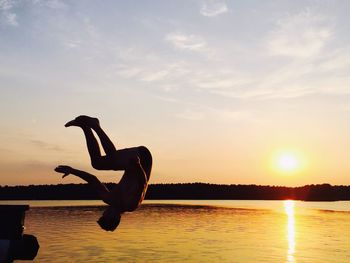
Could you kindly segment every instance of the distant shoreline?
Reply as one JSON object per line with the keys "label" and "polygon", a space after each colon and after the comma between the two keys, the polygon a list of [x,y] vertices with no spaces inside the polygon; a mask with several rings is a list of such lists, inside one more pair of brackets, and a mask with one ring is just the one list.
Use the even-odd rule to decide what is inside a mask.
{"label": "distant shoreline", "polygon": [[[228,185],[201,183],[178,183],[176,184],[150,184],[145,199],[152,200],[225,200],[284,200],[288,199],[308,201],[341,201],[350,200],[350,186],[333,186],[329,184],[306,185],[301,187],[267,186],[253,185]],[[0,200],[94,200],[99,199],[97,195],[89,185],[85,184],[60,184],[56,185],[40,185],[18,186],[0,186]],[[107,183],[108,188],[113,188],[114,183]]]}

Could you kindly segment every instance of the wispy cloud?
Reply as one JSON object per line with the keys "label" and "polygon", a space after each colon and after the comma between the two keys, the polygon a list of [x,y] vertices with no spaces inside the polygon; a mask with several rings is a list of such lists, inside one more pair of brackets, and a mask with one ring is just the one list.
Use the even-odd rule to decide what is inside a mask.
{"label": "wispy cloud", "polygon": [[60,0],[32,0],[33,4],[34,4],[47,7],[53,9],[59,9],[66,8],[67,6],[67,4]]}
{"label": "wispy cloud", "polygon": [[167,41],[175,47],[179,49],[200,52],[205,51],[207,47],[206,43],[203,38],[199,36],[191,34],[186,34],[178,32],[172,32],[174,33],[170,33],[165,36],[165,40]]}
{"label": "wispy cloud", "polygon": [[[176,63],[172,63],[168,64],[169,63],[163,61],[159,58],[157,59],[153,57],[151,60],[147,60],[143,61],[144,65],[135,66],[135,65],[131,63],[127,65],[123,65],[119,66],[117,70],[117,74],[125,78],[131,78],[147,82],[152,82],[169,81],[175,78],[175,79],[180,78],[186,75],[190,71],[184,66],[185,64],[180,62]],[[166,85],[167,89],[171,89],[171,84],[168,82],[162,86]],[[136,61],[132,63],[137,63],[137,61]]]}
{"label": "wispy cloud", "polygon": [[142,69],[138,67],[135,67],[123,65],[121,66],[119,66],[117,70],[117,74],[125,78],[131,78],[139,76],[143,73],[143,71]]}
{"label": "wispy cloud", "polygon": [[43,171],[52,170],[54,167],[55,166],[51,163],[42,161],[32,160],[26,160],[28,161],[23,161],[21,169],[25,169],[25,170],[29,169],[38,170],[45,170]]}
{"label": "wispy cloud", "polygon": [[200,13],[204,16],[209,17],[214,17],[225,13],[228,12],[228,8],[225,2],[224,1],[216,0],[205,0],[207,1],[203,1],[200,9]]}
{"label": "wispy cloud", "polygon": [[14,5],[14,1],[12,0],[0,0],[0,10],[10,10],[13,6]]}
{"label": "wispy cloud", "polygon": [[11,26],[18,26],[19,24],[18,20],[18,16],[14,9],[17,8],[23,7],[24,5],[29,3],[30,5],[42,7],[52,9],[62,9],[68,7],[68,5],[61,0],[31,0],[27,1],[15,0],[0,0],[0,24],[3,24]]}
{"label": "wispy cloud", "polygon": [[224,122],[229,121],[250,121],[254,120],[254,112],[250,110],[234,110],[215,108],[211,108],[209,109],[213,119],[219,120]]}
{"label": "wispy cloud", "polygon": [[11,154],[15,152],[16,151],[14,151],[11,149],[1,147],[0,149],[0,153],[3,154],[7,154],[11,153]]}
{"label": "wispy cloud", "polygon": [[196,106],[192,105],[193,107],[180,112],[175,115],[178,119],[179,118],[192,121],[213,120],[222,122],[243,121],[250,121],[254,120],[254,112],[252,111],[240,110],[236,110],[224,109],[217,107],[218,108]]}
{"label": "wispy cloud", "polygon": [[48,143],[44,141],[35,139],[32,139],[30,140],[31,144],[32,144],[39,148],[46,150],[57,151],[63,151],[63,149],[57,145],[56,145],[49,143]]}
{"label": "wispy cloud", "polygon": [[[202,93],[211,93],[226,97],[241,99],[258,99],[256,100],[297,98],[313,94],[348,94],[350,91],[348,88],[350,81],[345,72],[348,72],[350,65],[345,58],[346,53],[342,52],[338,52],[323,59],[322,64],[318,61],[313,63],[302,60],[297,60],[281,65],[272,66],[268,71],[264,70],[258,73],[235,69],[236,68],[223,63],[220,67],[210,61],[204,65],[187,61],[169,64],[161,59],[149,61],[141,65],[136,61],[122,67],[117,70],[117,74],[123,78],[132,79],[145,82],[152,82],[154,86],[164,91],[169,91],[168,98],[174,93],[174,97],[178,90],[186,90],[187,93],[199,91]],[[182,115],[192,119],[200,119],[199,114],[191,112],[187,112]],[[162,88],[167,87],[173,82],[173,86],[166,90]],[[263,58],[268,61],[269,57]]]}
{"label": "wispy cloud", "polygon": [[12,26],[17,26],[19,25],[17,19],[17,14],[13,12],[13,8],[15,7],[16,3],[14,0],[0,0],[0,23]]}
{"label": "wispy cloud", "polygon": [[320,61],[319,66],[320,69],[326,71],[334,71],[338,73],[346,73],[347,76],[350,69],[350,47],[344,47],[346,48],[342,48],[336,49],[331,52],[329,52],[324,56],[323,57],[322,61]]}
{"label": "wispy cloud", "polygon": [[[275,23],[273,28],[264,28],[266,37],[259,43],[253,47],[235,40],[228,43],[217,41],[209,32],[198,30],[194,35],[179,26],[163,28],[152,42],[152,48],[146,45],[130,42],[126,44],[113,34],[107,34],[97,20],[93,20],[91,14],[80,13],[70,19],[66,19],[69,8],[60,0],[51,1],[33,0],[49,13],[44,23],[35,23],[43,26],[47,37],[52,37],[54,41],[72,52],[66,52],[67,56],[73,54],[75,61],[79,61],[79,56],[83,62],[80,66],[83,71],[95,73],[90,75],[99,83],[112,83],[122,79],[132,82],[136,81],[135,85],[149,86],[160,91],[160,96],[166,95],[168,99],[177,98],[185,93],[215,94],[226,97],[249,99],[293,98],[318,93],[343,94],[347,92],[349,81],[343,73],[348,72],[349,68],[348,49],[330,52],[328,46],[335,34],[331,17],[314,13],[308,10],[286,16]],[[201,15],[213,17],[229,11],[225,1],[203,1],[201,7]],[[1,11],[12,12],[16,3],[12,0],[0,0]],[[192,118],[198,118],[198,114],[192,114]],[[61,10],[47,10],[52,7]],[[330,76],[326,77],[329,72],[335,73]],[[322,51],[322,59],[318,56]],[[83,90],[89,90],[84,86]],[[265,70],[264,65],[268,65]]]}
{"label": "wispy cloud", "polygon": [[192,75],[191,83],[197,87],[208,90],[227,89],[231,89],[236,88],[243,87],[252,83],[252,78],[249,74],[235,70],[226,69],[222,68],[218,69],[214,67],[213,68],[209,67],[204,70],[199,71],[193,74]]}
{"label": "wispy cloud", "polygon": [[205,118],[205,114],[204,113],[200,111],[196,111],[191,109],[186,109],[185,111],[175,114],[176,117],[187,120],[194,121],[199,120],[203,120]]}
{"label": "wispy cloud", "polygon": [[5,160],[0,160],[0,172],[4,173],[15,172],[19,173],[28,172],[33,170],[37,171],[38,169],[42,171],[43,170],[52,170],[54,167],[54,165],[48,161],[46,162],[35,160],[31,160],[25,159],[27,160],[23,160],[17,161],[9,160],[3,161]]}
{"label": "wispy cloud", "polygon": [[161,70],[154,72],[150,72],[143,77],[142,80],[144,81],[148,81],[148,82],[160,80],[165,78],[170,72],[168,70],[164,69],[165,70]]}
{"label": "wispy cloud", "polygon": [[181,103],[181,100],[171,97],[162,96],[158,95],[156,95],[153,97],[159,100],[171,103]]}
{"label": "wispy cloud", "polygon": [[62,44],[64,45],[64,46],[69,49],[74,49],[80,47],[81,43],[81,41],[68,40]]}
{"label": "wispy cloud", "polygon": [[332,28],[327,17],[319,15],[312,14],[310,10],[307,10],[295,15],[290,15],[278,21],[275,29],[268,34],[267,41],[267,48],[272,55],[278,55],[299,58],[305,58],[314,56],[319,54],[324,47],[331,38],[332,36]]}
{"label": "wispy cloud", "polygon": [[[67,21],[59,17],[54,17],[50,19],[50,23],[49,28],[53,31],[49,33],[53,38],[57,39],[57,42],[61,44],[65,49],[79,49],[83,52],[88,52],[90,57],[100,53],[106,43],[101,40],[97,29],[89,17],[80,14],[75,17],[74,21]],[[110,48],[105,46],[105,47],[109,52]]]}

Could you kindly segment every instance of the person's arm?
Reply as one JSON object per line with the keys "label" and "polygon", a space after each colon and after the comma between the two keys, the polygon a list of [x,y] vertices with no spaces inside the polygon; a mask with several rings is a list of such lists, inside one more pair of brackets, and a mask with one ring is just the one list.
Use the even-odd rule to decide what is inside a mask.
{"label": "person's arm", "polygon": [[75,169],[69,166],[61,165],[57,167],[56,166],[55,171],[59,173],[63,173],[62,179],[63,178],[71,174],[76,176],[82,179],[95,188],[101,199],[108,204],[110,204],[110,192],[106,186],[101,182],[99,181],[97,177],[93,175],[83,171]]}

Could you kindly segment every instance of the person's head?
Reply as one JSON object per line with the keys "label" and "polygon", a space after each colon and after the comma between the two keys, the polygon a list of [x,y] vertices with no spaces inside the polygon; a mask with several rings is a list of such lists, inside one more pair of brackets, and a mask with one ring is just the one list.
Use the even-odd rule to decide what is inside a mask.
{"label": "person's head", "polygon": [[107,231],[114,231],[118,226],[120,222],[121,216],[120,212],[116,209],[110,206],[104,211],[102,216],[100,217],[98,221],[97,221],[101,228]]}

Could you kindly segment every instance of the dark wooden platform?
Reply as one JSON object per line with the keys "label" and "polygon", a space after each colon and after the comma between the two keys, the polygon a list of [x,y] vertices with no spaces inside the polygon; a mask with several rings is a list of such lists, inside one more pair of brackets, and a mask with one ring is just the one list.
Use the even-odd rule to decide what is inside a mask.
{"label": "dark wooden platform", "polygon": [[21,239],[23,234],[24,226],[25,212],[29,209],[29,205],[0,205],[0,239]]}

